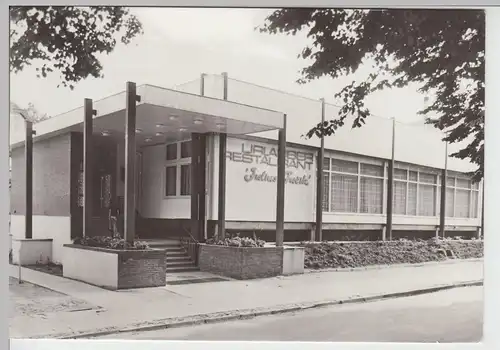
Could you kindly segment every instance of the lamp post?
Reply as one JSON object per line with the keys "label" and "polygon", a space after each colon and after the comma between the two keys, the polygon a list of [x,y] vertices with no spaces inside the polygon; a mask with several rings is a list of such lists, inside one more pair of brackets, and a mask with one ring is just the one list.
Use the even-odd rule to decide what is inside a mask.
{"label": "lamp post", "polygon": [[[33,130],[33,121],[35,116],[33,111],[29,109],[27,110],[21,108],[16,104],[12,102],[11,107],[12,111],[19,114],[25,120],[25,130],[26,134],[25,138],[25,175],[26,173],[25,182],[25,239],[32,239],[33,233],[32,235],[33,227],[32,223],[33,195],[33,136],[35,133]],[[21,271],[21,262],[18,260],[18,283],[22,284]],[[17,256],[21,257],[21,252],[19,251]],[[22,245],[18,247],[21,249]]]}

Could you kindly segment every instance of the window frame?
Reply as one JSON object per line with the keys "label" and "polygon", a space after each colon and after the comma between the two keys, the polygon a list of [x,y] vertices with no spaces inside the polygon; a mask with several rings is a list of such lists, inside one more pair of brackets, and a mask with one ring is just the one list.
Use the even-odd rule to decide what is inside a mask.
{"label": "window frame", "polygon": [[[464,220],[471,219],[476,219],[480,218],[479,210],[480,208],[480,195],[481,183],[475,185],[471,178],[466,177],[461,174],[452,173],[447,175],[446,189],[449,189],[453,191],[453,216],[447,216],[445,212],[446,218],[462,219]],[[457,191],[463,192],[467,191],[469,196],[468,205],[468,215],[465,217],[457,216],[456,201],[457,195]],[[466,187],[462,187],[458,185],[458,180],[462,180],[469,181],[470,186]],[[453,184],[448,184],[448,179],[453,178],[454,180]],[[476,194],[477,203],[473,204],[474,198],[474,194]]]}
{"label": "window frame", "polygon": [[[324,185],[324,190],[328,187],[328,194],[325,197],[327,201],[326,207],[322,198],[322,209],[324,214],[352,215],[377,216],[382,216],[385,214],[384,203],[384,199],[386,191],[384,182],[385,178],[385,165],[383,161],[374,159],[354,159],[345,155],[329,154],[331,155],[325,155],[323,161],[327,161],[329,165],[328,168],[323,165],[323,175],[328,182],[328,186]],[[335,175],[356,177],[357,187],[356,195],[357,195],[356,211],[337,211],[333,210],[332,194],[333,188],[332,182]],[[361,212],[361,186],[362,178],[368,178],[382,180],[382,187],[380,205],[381,213],[369,213]],[[349,172],[345,172],[334,169],[333,164],[335,160],[351,162],[356,164],[357,169],[357,173]],[[370,165],[379,167],[381,171],[381,176],[370,175],[361,173],[362,164],[370,166]]]}
{"label": "window frame", "polygon": [[[185,158],[181,158],[182,144],[187,142],[191,144],[191,139],[187,139],[182,141],[170,142],[164,145],[165,154],[164,158],[163,171],[163,180],[162,191],[164,199],[168,199],[189,198],[191,194],[183,195],[181,193],[181,182],[182,178],[181,171],[182,166],[188,165],[191,166],[191,157]],[[167,168],[174,167],[176,168],[175,177],[176,181],[175,188],[175,195],[167,195]],[[172,144],[176,144],[176,158],[171,160],[167,160],[167,147]]]}

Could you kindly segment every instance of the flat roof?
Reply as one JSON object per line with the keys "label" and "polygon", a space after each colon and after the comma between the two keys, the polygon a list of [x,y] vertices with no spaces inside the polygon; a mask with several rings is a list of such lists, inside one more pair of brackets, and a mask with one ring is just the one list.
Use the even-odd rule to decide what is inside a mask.
{"label": "flat roof", "polygon": [[[183,129],[190,131],[207,132],[221,132],[233,134],[246,134],[283,128],[285,117],[284,113],[225,100],[202,96],[185,92],[145,84],[137,87],[137,94],[141,97],[141,101],[137,103],[137,124],[148,125],[156,125],[164,121],[167,127],[177,127],[167,123],[172,117],[176,117]],[[126,102],[126,91],[122,92],[94,101],[93,108],[98,112],[94,119],[94,124],[99,127],[101,123],[118,132],[124,133]],[[84,115],[84,107],[82,106],[35,124],[34,129],[36,133],[34,141],[48,138],[71,131],[80,131],[83,125]],[[21,146],[24,142],[25,136],[24,129],[11,130],[10,144],[13,148]],[[198,121],[197,126],[191,124],[194,120]],[[199,120],[206,121],[200,124]]]}

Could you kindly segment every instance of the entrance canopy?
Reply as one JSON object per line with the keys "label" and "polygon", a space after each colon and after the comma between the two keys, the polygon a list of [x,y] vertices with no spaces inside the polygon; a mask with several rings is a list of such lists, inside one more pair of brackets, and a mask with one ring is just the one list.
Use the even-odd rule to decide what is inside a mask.
{"label": "entrance canopy", "polygon": [[[285,115],[279,112],[231,102],[149,85],[142,85],[137,87],[137,93],[142,99],[137,105],[136,131],[137,135],[137,146],[160,143],[171,140],[183,138],[191,133],[206,133],[213,132],[237,135],[254,133],[284,128],[285,122]],[[126,92],[122,92],[94,102],[93,107],[97,112],[93,122],[94,133],[123,139],[125,131],[125,118]],[[83,131],[84,106],[51,118],[35,125],[36,134],[34,140],[41,140],[72,131]],[[10,145],[14,148],[24,144],[25,136],[25,130],[11,130]]]}

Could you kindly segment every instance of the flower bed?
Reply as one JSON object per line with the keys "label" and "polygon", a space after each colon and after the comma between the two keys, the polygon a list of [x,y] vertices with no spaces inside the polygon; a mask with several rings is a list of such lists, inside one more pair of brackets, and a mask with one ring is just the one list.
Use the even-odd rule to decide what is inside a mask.
{"label": "flower bed", "polygon": [[142,250],[146,250],[150,249],[149,245],[143,241],[135,240],[132,244],[119,237],[103,236],[96,236],[92,237],[86,236],[84,237],[80,237],[73,240],[74,244],[83,246],[92,247],[112,249]]}
{"label": "flower bed", "polygon": [[407,264],[446,260],[452,257],[460,259],[480,258],[484,256],[482,240],[454,240],[450,239],[440,240],[433,239],[429,240],[409,240],[366,242],[337,242],[305,243],[301,245],[305,247],[305,267],[313,269],[332,268],[350,268],[374,265]]}
{"label": "flower bed", "polygon": [[254,238],[234,236],[230,238],[226,238],[222,240],[216,238],[216,237],[208,239],[206,243],[210,245],[217,245],[233,247],[264,247],[266,241],[258,239],[255,236]]}
{"label": "flower bed", "polygon": [[108,237],[86,237],[73,240],[74,244],[64,245],[63,262],[63,276],[112,290],[149,287],[166,286],[165,249],[152,249],[145,242],[135,241],[132,245],[120,238]]}

